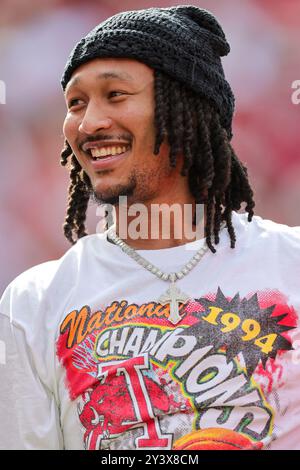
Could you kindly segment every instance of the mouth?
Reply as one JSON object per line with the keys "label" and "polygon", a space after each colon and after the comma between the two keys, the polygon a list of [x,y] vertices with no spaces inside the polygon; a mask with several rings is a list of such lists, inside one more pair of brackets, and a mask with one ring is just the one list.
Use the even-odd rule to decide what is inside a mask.
{"label": "mouth", "polygon": [[115,156],[121,155],[128,151],[130,149],[130,145],[122,145],[118,146],[110,146],[98,148],[92,148],[87,151],[88,155],[89,154],[93,161],[105,160]]}
{"label": "mouth", "polygon": [[109,145],[98,147],[92,147],[85,149],[85,154],[89,156],[92,168],[97,171],[112,169],[118,165],[121,161],[127,157],[131,149],[131,145],[127,144],[121,144],[117,145]]}

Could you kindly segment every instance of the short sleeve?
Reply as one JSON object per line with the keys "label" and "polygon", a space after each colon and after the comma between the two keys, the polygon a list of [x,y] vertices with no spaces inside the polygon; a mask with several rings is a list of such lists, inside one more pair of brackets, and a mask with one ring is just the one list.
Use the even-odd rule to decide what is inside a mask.
{"label": "short sleeve", "polygon": [[59,410],[53,394],[41,381],[33,363],[30,349],[27,344],[24,332],[10,320],[9,316],[0,313],[0,436],[0,449],[6,450],[17,449],[29,449],[33,450],[52,449],[63,449],[63,439],[59,421]]}

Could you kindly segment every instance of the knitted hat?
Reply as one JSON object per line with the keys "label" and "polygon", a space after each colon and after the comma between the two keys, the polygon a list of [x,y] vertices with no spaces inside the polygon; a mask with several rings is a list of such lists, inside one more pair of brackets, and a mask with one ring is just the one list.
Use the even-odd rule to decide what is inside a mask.
{"label": "knitted hat", "polygon": [[166,74],[187,86],[199,94],[211,100],[220,114],[221,122],[231,139],[232,135],[232,119],[234,108],[234,97],[231,89],[225,78],[220,57],[227,55],[231,50],[224,33],[219,23],[209,11],[193,6],[186,5],[166,8],[152,8],[141,10],[122,12],[109,18],[94,28],[87,36],[80,40],[71,53],[66,65],[61,82],[64,90],[75,69],[84,63],[96,58],[110,57],[115,58],[132,58]]}

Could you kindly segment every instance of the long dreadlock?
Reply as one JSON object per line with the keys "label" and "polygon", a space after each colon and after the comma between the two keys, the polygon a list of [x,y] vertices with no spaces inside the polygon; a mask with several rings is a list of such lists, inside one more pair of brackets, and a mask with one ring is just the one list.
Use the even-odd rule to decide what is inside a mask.
{"label": "long dreadlock", "polygon": [[[183,153],[184,161],[181,174],[188,177],[190,191],[194,197],[196,203],[205,203],[207,209],[205,231],[206,242],[212,252],[216,252],[212,242],[212,234],[215,244],[219,244],[219,235],[221,224],[225,220],[230,239],[231,248],[235,247],[236,238],[232,222],[232,212],[240,209],[243,202],[247,203],[245,209],[248,214],[248,220],[252,221],[254,205],[253,192],[249,183],[246,167],[240,162],[231,145],[226,130],[221,126],[219,114],[211,103],[180,83],[173,80],[161,72],[155,71],[154,77],[155,97],[155,120],[156,134],[154,150],[154,154],[158,154],[162,142],[166,138],[170,147],[170,166],[175,167],[178,153]],[[87,235],[85,225],[87,208],[92,188],[88,175],[84,172],[73,154],[69,143],[65,140],[65,146],[61,154],[61,163],[64,167],[70,159],[70,183],[68,193],[68,204],[63,228],[66,238],[73,244],[80,238]]]}

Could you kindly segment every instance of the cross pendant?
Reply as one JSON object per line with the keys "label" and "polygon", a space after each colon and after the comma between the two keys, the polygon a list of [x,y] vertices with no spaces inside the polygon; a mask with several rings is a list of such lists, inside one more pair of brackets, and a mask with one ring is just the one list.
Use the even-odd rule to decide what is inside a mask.
{"label": "cross pendant", "polygon": [[177,324],[181,320],[181,316],[179,314],[179,303],[186,303],[190,298],[188,295],[181,291],[176,286],[175,282],[171,282],[170,286],[165,293],[161,295],[158,301],[161,305],[170,304],[170,309],[169,320],[173,325]]}

